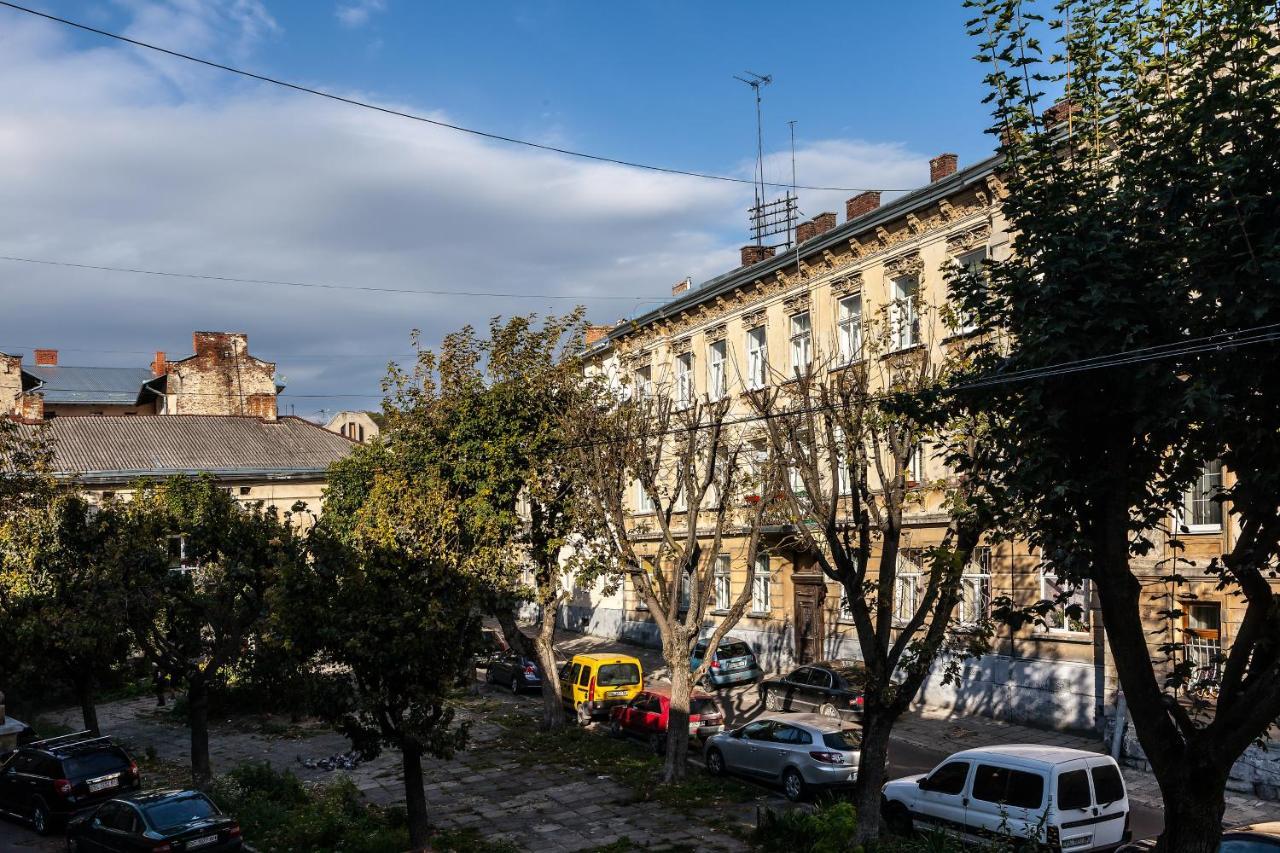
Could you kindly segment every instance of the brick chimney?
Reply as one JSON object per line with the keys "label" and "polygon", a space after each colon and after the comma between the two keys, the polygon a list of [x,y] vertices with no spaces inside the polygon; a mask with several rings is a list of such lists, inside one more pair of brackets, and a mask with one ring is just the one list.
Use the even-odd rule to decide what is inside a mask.
{"label": "brick chimney", "polygon": [[591,325],[587,327],[585,334],[585,345],[589,347],[593,346],[606,338],[610,329],[608,325]]}
{"label": "brick chimney", "polygon": [[150,366],[150,368],[154,376],[161,376],[167,374],[167,363],[165,351],[156,351],[154,359]]}
{"label": "brick chimney", "polygon": [[837,223],[837,215],[833,212],[824,212],[815,216],[812,221],[815,228],[815,236],[819,235],[834,228]]}
{"label": "brick chimney", "polygon": [[691,285],[691,278],[687,278],[672,286],[672,296],[678,295],[690,289]]}
{"label": "brick chimney", "polygon": [[956,173],[958,162],[958,156],[953,153],[943,153],[930,160],[930,182],[932,183]]}
{"label": "brick chimney", "polygon": [[796,240],[798,244],[806,242],[816,236],[816,226],[814,222],[810,220],[798,224],[796,228]]}
{"label": "brick chimney", "polygon": [[35,364],[38,366],[58,366],[58,349],[35,349],[34,354]]}
{"label": "brick chimney", "polygon": [[774,247],[751,244],[746,246],[741,247],[741,259],[743,267],[748,267],[774,256]]}
{"label": "brick chimney", "polygon": [[1066,121],[1071,116],[1081,111],[1081,105],[1066,98],[1055,103],[1043,113],[1043,118],[1046,128],[1051,128]]}
{"label": "brick chimney", "polygon": [[846,205],[846,220],[852,220],[880,207],[880,191],[865,191],[847,200]]}

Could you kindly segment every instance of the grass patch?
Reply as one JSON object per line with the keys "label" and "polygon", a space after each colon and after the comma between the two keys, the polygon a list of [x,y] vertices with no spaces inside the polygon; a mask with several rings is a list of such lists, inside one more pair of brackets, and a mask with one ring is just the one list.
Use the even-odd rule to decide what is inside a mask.
{"label": "grass patch", "polygon": [[715,778],[691,766],[685,781],[674,785],[659,785],[663,761],[638,741],[625,738],[614,738],[603,733],[571,726],[560,732],[543,732],[526,714],[509,713],[492,718],[503,730],[494,743],[504,754],[511,755],[523,766],[569,767],[617,780],[631,789],[634,801],[659,803],[681,812],[692,812],[754,801],[761,796],[758,790],[731,778]]}
{"label": "grass patch", "polygon": [[475,828],[443,830],[432,835],[430,844],[432,850],[442,853],[516,853],[521,849],[513,843],[502,839],[486,838]]}

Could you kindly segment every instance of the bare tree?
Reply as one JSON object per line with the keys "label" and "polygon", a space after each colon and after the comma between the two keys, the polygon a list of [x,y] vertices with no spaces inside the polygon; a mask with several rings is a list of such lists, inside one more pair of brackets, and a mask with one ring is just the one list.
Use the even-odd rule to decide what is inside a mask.
{"label": "bare tree", "polygon": [[[671,701],[663,782],[676,782],[685,777],[688,747],[688,717],[692,688],[704,675],[720,641],[742,616],[751,598],[756,557],[761,547],[761,526],[770,501],[757,500],[744,506],[745,488],[766,496],[774,490],[760,487],[777,479],[769,465],[754,474],[741,462],[747,447],[744,430],[728,418],[731,400],[682,400],[665,389],[637,389],[630,398],[598,411],[596,418],[583,420],[583,471],[600,520],[606,548],[630,577],[660,635],[663,655],[671,673]],[[698,668],[690,670],[691,651],[707,626],[709,605],[715,600],[715,565],[728,536],[746,538],[746,578],[737,596],[706,638],[707,649]],[[637,515],[628,503],[628,493],[644,499],[650,512]],[[642,557],[638,545],[651,540],[653,550]]]}
{"label": "bare tree", "polygon": [[[962,595],[961,580],[984,531],[980,479],[943,478],[925,483],[922,468],[927,447],[936,459],[980,452],[983,447],[975,420],[950,414],[945,393],[949,366],[929,340],[922,340],[922,317],[938,317],[914,298],[909,311],[896,304],[887,309],[891,319],[871,320],[862,328],[861,351],[834,356],[839,347],[817,348],[809,365],[748,396],[768,436],[769,452],[788,468],[780,483],[796,549],[813,557],[825,576],[840,583],[865,668],[862,749],[856,799],[859,814],[857,844],[873,841],[879,832],[880,802],[889,738],[895,722],[915,698],[933,666],[948,647],[962,648],[948,630],[953,612]],[[913,506],[948,510],[949,523],[939,542],[909,561],[904,554],[904,514]],[[907,565],[923,586],[911,593],[898,582]],[[965,633],[966,643],[989,636],[988,628]]]}

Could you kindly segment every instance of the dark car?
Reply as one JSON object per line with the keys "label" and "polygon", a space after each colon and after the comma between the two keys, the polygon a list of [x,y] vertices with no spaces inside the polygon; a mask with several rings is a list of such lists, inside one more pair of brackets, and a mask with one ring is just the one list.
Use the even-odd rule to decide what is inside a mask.
{"label": "dark car", "polygon": [[766,710],[772,711],[796,711],[815,712],[828,717],[852,720],[860,719],[863,707],[863,687],[865,683],[865,669],[860,663],[849,661],[827,661],[799,667],[784,677],[763,681],[759,687]]}
{"label": "dark car", "polygon": [[[1280,821],[1272,821],[1228,830],[1223,833],[1218,853],[1280,853]],[[1124,845],[1118,849],[1116,853],[1145,853],[1156,849],[1156,839],[1145,839]]]}
{"label": "dark car", "polygon": [[[628,734],[644,738],[655,752],[661,754],[665,749],[670,711],[670,685],[650,685],[637,694],[627,705],[610,708],[610,733],[619,736]],[[724,715],[713,697],[700,690],[694,690],[690,697],[689,736],[700,743],[724,730]]]}
{"label": "dark car", "polygon": [[37,741],[21,746],[0,760],[0,811],[28,821],[40,835],[48,834],[54,825],[76,813],[120,794],[140,788],[140,775],[136,764],[124,749],[114,744],[109,737],[91,737],[86,731],[77,734]]}
{"label": "dark car", "polygon": [[540,687],[542,683],[541,674],[536,661],[526,657],[514,650],[509,650],[496,656],[490,660],[486,675],[487,682],[494,684],[501,684],[509,687],[513,693],[518,693],[522,690]]}
{"label": "dark car", "polygon": [[499,630],[492,628],[482,628],[480,644],[476,654],[476,668],[487,668],[492,661],[510,650],[509,645]]}
{"label": "dark car", "polygon": [[67,848],[74,853],[135,853],[169,853],[179,851],[201,851],[205,853],[222,853],[244,849],[240,826],[233,818],[223,815],[212,801],[199,791],[181,790],[163,790],[139,793],[113,799],[74,819],[67,828]]}

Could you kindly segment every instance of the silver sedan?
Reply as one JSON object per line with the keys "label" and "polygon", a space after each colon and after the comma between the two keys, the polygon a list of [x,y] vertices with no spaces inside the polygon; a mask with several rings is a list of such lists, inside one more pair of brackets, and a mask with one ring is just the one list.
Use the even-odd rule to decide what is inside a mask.
{"label": "silver sedan", "polygon": [[799,800],[815,789],[846,786],[856,781],[860,757],[860,732],[838,721],[815,714],[788,714],[784,716],[766,716],[731,731],[715,735],[707,741],[704,755],[707,770],[714,775],[732,772],[780,783],[789,800]]}

